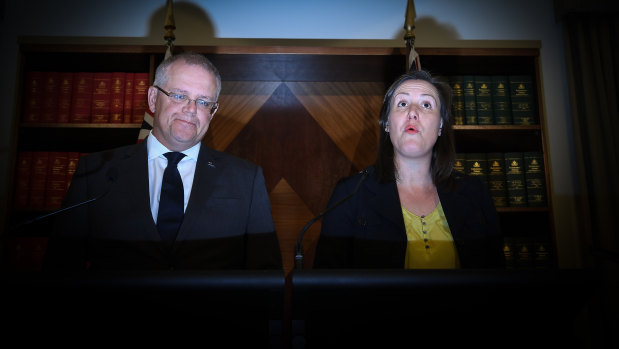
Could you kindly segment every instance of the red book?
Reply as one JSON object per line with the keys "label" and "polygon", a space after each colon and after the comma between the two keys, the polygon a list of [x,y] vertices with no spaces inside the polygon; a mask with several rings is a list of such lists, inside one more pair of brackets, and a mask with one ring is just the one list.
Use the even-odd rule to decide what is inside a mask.
{"label": "red book", "polygon": [[41,121],[47,123],[52,123],[56,122],[57,118],[58,103],[59,87],[59,72],[46,72],[45,75],[43,98],[42,112]]}
{"label": "red book", "polygon": [[66,152],[49,152],[49,157],[48,172],[46,185],[45,208],[60,208],[66,191],[68,155]]}
{"label": "red book", "polygon": [[96,72],[93,76],[93,88],[91,118],[91,123],[108,123],[110,119],[111,93],[112,74],[105,72]]}
{"label": "red book", "polygon": [[77,166],[80,156],[79,152],[69,152],[68,155],[67,171],[66,176],[66,183],[67,181],[66,190],[69,187],[73,176],[76,170]]}
{"label": "red book", "polygon": [[73,81],[73,72],[61,72],[59,78],[58,108],[57,114],[56,121],[60,123],[67,123],[70,121],[71,109],[71,101]]}
{"label": "red book", "polygon": [[134,82],[134,73],[128,71],[125,76],[125,93],[123,115],[123,123],[132,123],[133,104]]}
{"label": "red book", "polygon": [[135,123],[142,123],[145,114],[148,107],[147,102],[147,93],[149,85],[148,78],[148,73],[134,73],[134,88],[132,122]]}
{"label": "red book", "polygon": [[30,182],[30,178],[32,165],[33,153],[28,151],[19,152],[17,159],[15,187],[15,208],[22,209],[27,208],[28,206]]}
{"label": "red book", "polygon": [[75,123],[90,123],[93,87],[93,73],[89,72],[76,72],[74,75],[71,110],[71,117],[70,122]]}
{"label": "red book", "polygon": [[111,79],[111,86],[110,109],[110,123],[124,123],[124,109],[125,87],[125,72],[113,72]]}
{"label": "red book", "polygon": [[42,270],[43,261],[49,237],[25,237],[12,237],[6,240],[6,255],[5,259],[6,263],[6,270],[13,272],[34,272]]}
{"label": "red book", "polygon": [[32,123],[35,122],[41,122],[43,105],[45,73],[43,72],[28,72],[26,75],[24,99],[24,111],[23,118],[24,122]]}
{"label": "red book", "polygon": [[32,208],[41,209],[45,206],[46,182],[48,173],[49,157],[49,152],[34,152],[32,166],[30,182],[30,189],[28,207]]}

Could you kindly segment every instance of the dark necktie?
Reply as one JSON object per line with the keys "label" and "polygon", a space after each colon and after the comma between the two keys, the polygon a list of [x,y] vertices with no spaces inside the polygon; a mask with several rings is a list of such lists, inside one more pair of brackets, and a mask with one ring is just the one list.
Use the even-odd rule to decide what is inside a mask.
{"label": "dark necktie", "polygon": [[157,222],[157,227],[162,239],[171,245],[175,240],[184,216],[184,193],[183,184],[177,166],[180,161],[186,154],[178,152],[168,152],[163,155],[168,159],[168,164],[164,172],[161,188],[160,198]]}

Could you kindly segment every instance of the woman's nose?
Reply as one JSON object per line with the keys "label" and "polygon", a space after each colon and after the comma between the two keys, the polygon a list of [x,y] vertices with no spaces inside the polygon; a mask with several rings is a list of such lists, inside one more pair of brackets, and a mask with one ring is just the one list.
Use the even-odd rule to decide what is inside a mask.
{"label": "woman's nose", "polygon": [[409,111],[407,116],[409,120],[412,119],[416,121],[417,120],[418,120],[419,115],[417,109],[413,106],[412,105]]}

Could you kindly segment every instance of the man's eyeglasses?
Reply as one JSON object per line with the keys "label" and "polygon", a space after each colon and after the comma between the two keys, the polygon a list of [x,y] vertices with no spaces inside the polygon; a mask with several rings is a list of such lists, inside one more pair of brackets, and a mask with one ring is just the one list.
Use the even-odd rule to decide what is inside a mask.
{"label": "man's eyeglasses", "polygon": [[172,92],[168,92],[159,87],[155,85],[154,87],[156,88],[168,97],[173,103],[180,104],[188,104],[192,102],[190,101],[195,101],[196,107],[203,111],[209,111],[212,115],[218,107],[218,103],[209,101],[199,98],[195,99],[191,99],[186,95],[176,93]]}

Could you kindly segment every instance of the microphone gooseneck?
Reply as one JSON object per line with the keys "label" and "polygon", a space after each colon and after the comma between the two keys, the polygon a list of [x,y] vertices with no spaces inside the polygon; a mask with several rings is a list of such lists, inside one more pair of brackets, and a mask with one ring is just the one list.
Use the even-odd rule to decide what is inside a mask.
{"label": "microphone gooseneck", "polygon": [[361,171],[362,176],[355,188],[352,192],[313,218],[305,225],[300,234],[297,242],[295,246],[295,269],[299,270],[303,269],[304,259],[304,252],[303,248],[302,243],[303,238],[306,232],[309,228],[313,224],[327,213],[335,208],[355,195],[359,189],[361,185],[365,180],[369,174],[367,169],[363,169],[365,170]]}

